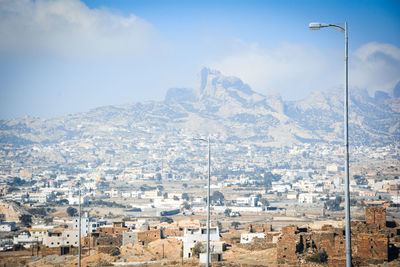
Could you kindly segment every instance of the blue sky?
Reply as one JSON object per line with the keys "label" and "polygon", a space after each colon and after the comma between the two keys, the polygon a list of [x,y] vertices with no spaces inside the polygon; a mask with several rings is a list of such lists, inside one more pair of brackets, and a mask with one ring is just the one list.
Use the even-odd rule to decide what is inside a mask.
{"label": "blue sky", "polygon": [[169,87],[193,87],[200,68],[204,66],[220,70],[225,75],[233,75],[239,77],[256,91],[266,95],[278,93],[288,100],[305,98],[312,91],[343,87],[343,34],[333,29],[310,31],[307,27],[309,22],[349,23],[350,77],[350,88],[367,89],[371,95],[377,90],[390,91],[400,80],[400,5],[398,1],[209,1],[152,1],[92,0],[84,1],[72,0],[40,1],[22,0],[18,1],[0,0],[0,77],[0,119],[27,116],[52,117],[86,111],[97,106],[130,103],[147,100],[162,100]]}

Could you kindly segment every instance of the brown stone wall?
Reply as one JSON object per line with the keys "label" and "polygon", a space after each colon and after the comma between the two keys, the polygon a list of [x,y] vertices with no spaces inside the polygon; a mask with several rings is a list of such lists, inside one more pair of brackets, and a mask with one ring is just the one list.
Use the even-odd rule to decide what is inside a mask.
{"label": "brown stone wall", "polygon": [[386,208],[384,207],[366,207],[365,210],[365,220],[367,224],[375,224],[381,227],[382,228],[386,227]]}
{"label": "brown stone wall", "polygon": [[292,225],[288,226],[282,228],[282,235],[279,237],[277,245],[277,257],[278,263],[282,264],[286,263],[290,264],[298,261],[298,254],[296,253],[301,253],[303,249],[302,244],[303,246],[302,235],[297,235],[298,231],[298,227]]}
{"label": "brown stone wall", "polygon": [[270,224],[247,224],[246,227],[247,231],[251,233],[260,233],[271,232],[272,230],[272,225]]}
{"label": "brown stone wall", "polygon": [[129,229],[126,227],[100,227],[96,229],[96,233],[97,232],[107,235],[122,235],[124,231],[128,231]]}
{"label": "brown stone wall", "polygon": [[117,248],[118,248],[120,247],[112,246],[104,246],[100,247],[96,247],[95,250],[99,253],[101,253],[110,254],[111,252],[112,251]]}
{"label": "brown stone wall", "polygon": [[388,238],[383,234],[377,234],[379,233],[372,234],[368,234],[359,233],[356,237],[354,241],[354,245],[353,254],[363,259],[378,261],[382,262],[388,260]]}
{"label": "brown stone wall", "polygon": [[77,255],[78,253],[78,247],[63,247],[65,248],[59,247],[55,247],[49,248],[44,245],[40,245],[39,250],[39,252],[42,256],[43,257],[51,255]]}
{"label": "brown stone wall", "polygon": [[144,245],[156,240],[161,239],[161,230],[159,229],[155,229],[146,231],[138,232],[137,235],[137,243],[141,244],[145,244]]}
{"label": "brown stone wall", "polygon": [[116,246],[118,247],[122,245],[122,236],[119,235],[114,237],[112,236],[101,236],[95,239],[94,245],[95,247],[100,246]]}
{"label": "brown stone wall", "polygon": [[184,234],[184,232],[182,228],[165,228],[164,231],[164,236],[166,237],[170,237],[183,236]]}

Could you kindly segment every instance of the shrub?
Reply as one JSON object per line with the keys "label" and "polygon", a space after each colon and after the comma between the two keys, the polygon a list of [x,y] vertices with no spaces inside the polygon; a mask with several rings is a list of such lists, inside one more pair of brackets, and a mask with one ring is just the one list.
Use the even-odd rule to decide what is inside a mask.
{"label": "shrub", "polygon": [[111,249],[110,256],[116,256],[120,255],[120,253],[119,248],[114,248],[112,251]]}
{"label": "shrub", "polygon": [[328,256],[325,251],[321,251],[323,252],[318,252],[313,254],[306,257],[306,260],[310,262],[321,263],[326,263],[328,260]]}
{"label": "shrub", "polygon": [[192,252],[193,256],[197,257],[198,259],[200,254],[200,253],[204,252],[205,249],[202,243],[199,242],[198,241],[192,249]]}

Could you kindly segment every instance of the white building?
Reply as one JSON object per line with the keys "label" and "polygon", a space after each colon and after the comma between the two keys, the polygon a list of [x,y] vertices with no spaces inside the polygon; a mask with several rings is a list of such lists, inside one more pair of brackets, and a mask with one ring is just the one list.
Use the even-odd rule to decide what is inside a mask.
{"label": "white building", "polygon": [[[199,242],[206,246],[207,238],[207,227],[202,227],[200,228],[184,228],[183,245],[183,257],[188,258],[192,257],[192,248]],[[217,227],[210,227],[210,252],[222,252],[223,242],[219,242],[220,238],[219,231]]]}
{"label": "white building", "polygon": [[78,230],[74,229],[76,230],[53,231],[49,231],[47,235],[43,239],[43,244],[47,247],[53,247],[70,246],[74,246],[74,247],[78,246],[79,235]]}
{"label": "white building", "polygon": [[249,206],[256,207],[258,203],[258,198],[254,196],[250,197],[238,197],[236,200],[237,205],[242,206]]}
{"label": "white building", "polygon": [[287,199],[290,200],[297,200],[298,193],[293,191],[289,192],[287,194]]}
{"label": "white building", "polygon": [[290,190],[291,190],[291,185],[289,184],[273,182],[272,183],[271,191],[277,192],[284,193]]}
{"label": "white building", "polygon": [[29,202],[42,203],[46,203],[48,199],[48,196],[43,192],[39,192],[41,193],[30,193],[29,196]]}
{"label": "white building", "polygon": [[[67,198],[69,205],[79,205],[79,196],[75,196],[71,195]],[[87,204],[89,204],[89,197],[87,196],[81,196],[81,203],[82,205]]]}
{"label": "white building", "polygon": [[33,225],[29,230],[30,235],[35,238],[38,238],[41,242],[43,238],[43,237],[47,235],[47,233],[49,230],[54,228],[54,226],[42,225]]}
{"label": "white building", "polygon": [[17,230],[16,223],[17,222],[3,222],[1,223],[0,224],[0,232],[9,232]]}
{"label": "white building", "polygon": [[241,237],[240,243],[251,243],[254,237],[255,238],[261,238],[259,239],[265,238],[265,233],[243,233],[242,232]]}
{"label": "white building", "polygon": [[303,194],[299,194],[298,201],[298,203],[302,203],[311,204],[315,202],[316,200],[316,196],[317,198],[318,194],[310,193],[301,193]]}
{"label": "white building", "polygon": [[[98,227],[105,226],[107,222],[103,221],[96,221],[93,219],[89,217],[87,213],[85,213],[85,214],[81,219],[81,235],[86,237],[87,235],[88,237],[88,233],[92,233],[95,232]],[[79,217],[75,217],[73,221],[73,229],[78,229],[79,227]]]}
{"label": "white building", "polygon": [[28,248],[32,245],[36,244],[36,245],[42,242],[42,240],[36,237],[31,236],[27,233],[25,232],[18,235],[19,236],[14,236],[13,239],[13,244],[15,245],[20,244],[22,245],[26,248]]}

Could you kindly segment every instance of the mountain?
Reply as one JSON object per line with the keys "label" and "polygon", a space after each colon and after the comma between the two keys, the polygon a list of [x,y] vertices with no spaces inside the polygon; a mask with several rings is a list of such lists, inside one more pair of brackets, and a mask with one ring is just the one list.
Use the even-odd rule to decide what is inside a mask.
{"label": "mountain", "polygon": [[[125,105],[100,107],[84,113],[74,114],[63,117],[44,120],[44,119],[28,117],[12,120],[0,120],[0,145],[10,144],[22,146],[28,146],[66,143],[79,140],[89,147],[93,145],[93,140],[107,140],[112,143],[125,139],[149,142],[156,142],[157,138],[173,137],[179,135],[191,136],[213,134],[221,140],[242,140],[272,146],[283,146],[298,143],[341,143],[343,138],[343,90],[317,91],[298,101],[285,101],[278,95],[265,96],[252,90],[250,86],[242,82],[239,78],[223,75],[219,71],[203,68],[198,75],[197,83],[194,88],[173,88],[168,91],[163,102],[150,101]],[[400,100],[397,86],[392,95],[378,91],[373,98],[364,90],[351,90],[349,116],[350,120],[349,133],[351,144],[382,145],[400,139]],[[66,158],[53,151],[55,158]]]}

